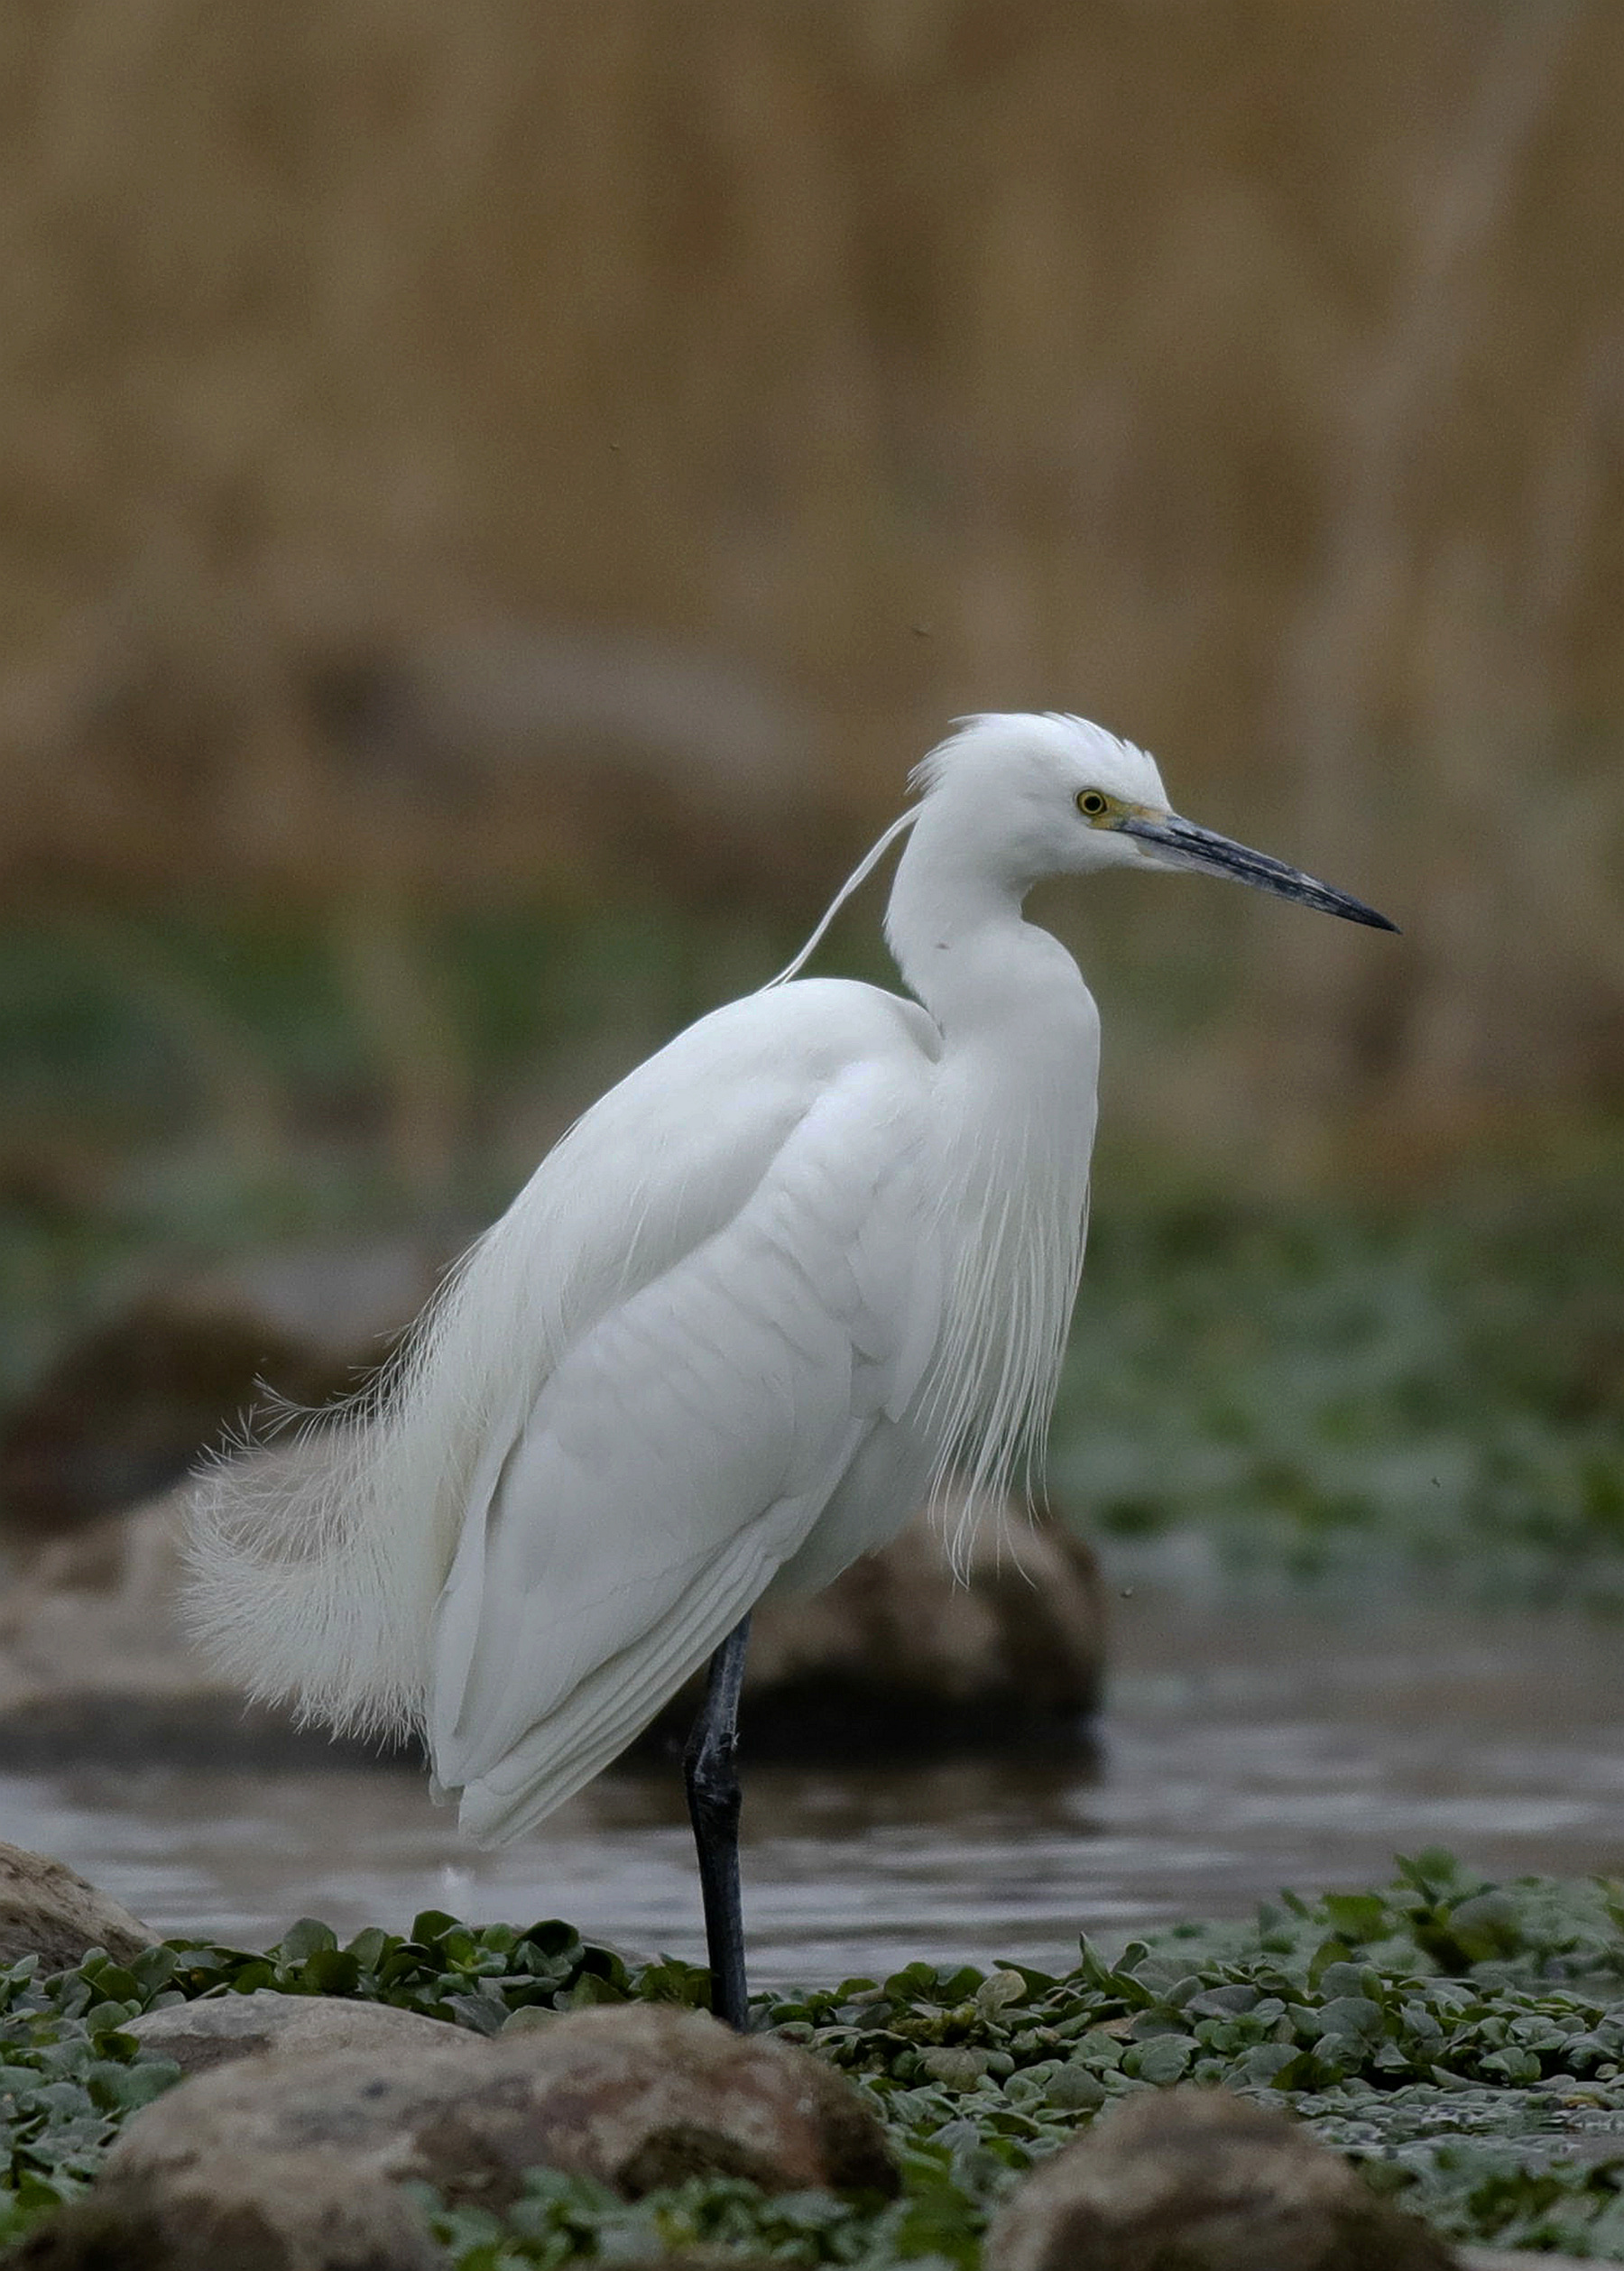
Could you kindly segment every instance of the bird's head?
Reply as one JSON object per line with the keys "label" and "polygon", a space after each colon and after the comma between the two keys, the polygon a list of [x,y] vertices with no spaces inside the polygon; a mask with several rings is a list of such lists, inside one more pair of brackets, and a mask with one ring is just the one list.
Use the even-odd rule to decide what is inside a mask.
{"label": "bird's head", "polygon": [[914,781],[924,796],[956,805],[984,846],[998,845],[1023,882],[1051,874],[1087,872],[1113,866],[1207,872],[1247,884],[1370,927],[1390,930],[1398,927],[1362,902],[1288,865],[1174,814],[1155,762],[1142,750],[1078,717],[1054,713],[986,715],[968,719],[918,768]]}

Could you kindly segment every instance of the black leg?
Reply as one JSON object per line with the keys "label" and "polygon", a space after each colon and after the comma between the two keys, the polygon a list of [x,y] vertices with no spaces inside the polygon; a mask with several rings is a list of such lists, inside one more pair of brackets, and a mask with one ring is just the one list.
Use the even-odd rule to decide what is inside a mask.
{"label": "black leg", "polygon": [[685,1779],[698,1860],[715,2014],[741,2033],[747,2029],[747,1994],[738,1855],[738,1828],[742,1799],[735,1762],[739,1703],[751,1624],[748,1613],[713,1656],[709,1666],[706,1700],[696,1721],[685,1753]]}

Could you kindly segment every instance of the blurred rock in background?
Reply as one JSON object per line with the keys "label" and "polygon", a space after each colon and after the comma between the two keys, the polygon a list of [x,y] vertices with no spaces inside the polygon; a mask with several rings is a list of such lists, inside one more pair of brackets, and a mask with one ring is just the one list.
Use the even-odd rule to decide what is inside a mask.
{"label": "blurred rock in background", "polygon": [[[11,1766],[88,1757],[189,1760],[355,1758],[366,1747],[297,1733],[286,1713],[245,1706],[191,1651],[178,1611],[187,1484],[148,1498],[217,1448],[268,1386],[316,1403],[355,1389],[408,1323],[438,1276],[435,1259],[419,1248],[290,1251],[143,1298],[67,1351],[35,1396],[14,1411],[0,1445],[0,1746]],[[903,1756],[1009,1748],[1077,1749],[1099,1701],[1103,1641],[1102,1593],[1092,1553],[1048,1522],[1032,1528],[1020,1513],[981,1528],[964,1580],[955,1579],[942,1544],[959,1510],[950,1499],[811,1602],[768,1602],[758,1612],[746,1687],[751,1747],[759,1757]],[[697,1706],[697,1687],[679,1697],[642,1740],[644,1757],[678,1747]]]}
{"label": "blurred rock in background", "polygon": [[356,1246],[262,1253],[224,1269],[159,1283],[67,1346],[0,1423],[0,1530],[13,1541],[36,1534],[42,1541],[166,1490],[226,1442],[256,1410],[315,1408],[355,1391],[432,1290],[444,1258],[418,1246]]}
{"label": "blurred rock in background", "polygon": [[[1089,1723],[1101,1704],[1105,1656],[1105,1600],[1093,1550],[1046,1512],[1030,1520],[1018,1509],[974,1531],[963,1574],[954,1574],[943,1541],[954,1534],[959,1502],[949,1491],[933,1511],[917,1516],[889,1547],[854,1562],[833,1584],[809,1601],[765,1601],[753,1612],[746,1681],[748,1741],[752,1757],[880,1761],[939,1753],[1044,1749],[1074,1753],[1089,1740]],[[642,1747],[678,1748],[698,1706],[701,1684],[696,1680],[656,1721]]]}

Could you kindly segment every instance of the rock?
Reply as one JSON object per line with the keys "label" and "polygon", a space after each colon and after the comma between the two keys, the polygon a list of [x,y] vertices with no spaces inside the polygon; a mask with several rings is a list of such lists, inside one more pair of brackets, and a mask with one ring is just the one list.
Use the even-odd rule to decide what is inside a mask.
{"label": "rock", "polygon": [[355,1388],[414,1315],[434,1285],[438,1258],[417,1247],[291,1248],[247,1258],[231,1269],[154,1286],[71,1343],[0,1423],[0,1516],[14,1544],[56,1537],[80,1523],[151,1497],[180,1482],[270,1390],[300,1407],[318,1407]]}
{"label": "rock", "polygon": [[186,1493],[183,1489],[141,1509],[86,1523],[37,1548],[0,1593],[0,1744],[11,1767],[50,1767],[90,1755],[107,1761],[165,1759],[212,1768],[224,1760],[320,1765],[376,1755],[376,1746],[333,1745],[320,1731],[297,1729],[287,1713],[249,1705],[192,1650],[179,1615],[180,1545]]}
{"label": "rock", "polygon": [[[745,1743],[752,1759],[899,1756],[1077,1744],[1099,1703],[1104,1657],[1104,1591],[1092,1551],[1047,1514],[1030,1521],[1012,1509],[1005,1525],[985,1521],[973,1537],[966,1572],[955,1577],[944,1544],[958,1509],[950,1502],[916,1515],[890,1546],[854,1563],[826,1590],[807,1600],[764,1600],[754,1611],[742,1714]],[[694,1683],[660,1714],[642,1748],[678,1749],[698,1707],[703,1683]]]}
{"label": "rock", "polygon": [[122,2028],[151,2051],[176,2063],[187,2075],[204,2072],[241,2058],[272,2050],[289,2055],[331,2050],[349,2050],[384,2054],[463,2041],[444,2021],[398,2008],[342,1997],[293,1995],[263,1988],[254,1991],[164,2006],[136,2017]]}
{"label": "rock", "polygon": [[132,1515],[112,1515],[51,1542],[31,1555],[0,1595],[0,1733],[12,1763],[37,1765],[110,1744],[114,1754],[143,1738],[149,1712],[203,1703],[210,1718],[227,1721],[240,1703],[189,1650],[175,1611],[180,1574],[180,1493]]}
{"label": "rock", "polygon": [[7,1417],[0,1433],[0,1505],[8,1528],[23,1536],[56,1537],[77,1523],[143,1499],[174,1483],[260,1399],[258,1383],[268,1379],[300,1406],[328,1400],[346,1385],[346,1371],[316,1362],[299,1343],[249,1316],[187,1310],[156,1298],[143,1301],[68,1349]]}
{"label": "rock", "polygon": [[[1006,1545],[989,1524],[974,1542],[967,1584],[954,1579],[937,1521],[921,1513],[886,1550],[853,1565],[826,1592],[805,1601],[762,1602],[755,1612],[743,1721],[752,1759],[901,1756],[1077,1744],[1098,1698],[1103,1653],[1102,1590],[1090,1551],[1051,1521],[1032,1528],[1012,1514]],[[318,1764],[378,1756],[375,1745],[337,1744],[273,1710],[250,1706],[192,1650],[178,1611],[186,1488],[134,1509],[105,1515],[13,1552],[21,1565],[0,1591],[0,1742],[11,1765],[55,1765],[78,1757],[162,1759],[216,1767],[226,1760]],[[698,1703],[693,1687],[674,1700],[632,1753],[645,1761],[678,1751]]]}
{"label": "rock", "polygon": [[496,2045],[496,2054],[512,2058],[536,2097],[544,2148],[538,2156],[549,2165],[593,2176],[632,2196],[705,2170],[745,2176],[771,2192],[813,2188],[894,2193],[898,2182],[881,2125],[852,2084],[822,2060],[767,2036],[739,2037],[706,2014],[647,2004],[567,2015],[550,2026]]}
{"label": "rock", "polygon": [[1457,2260],[1441,2239],[1370,2192],[1351,2167],[1289,2118],[1220,2091],[1190,2085],[1130,2098],[1077,2141],[1038,2165],[996,2217],[985,2245],[986,2271],[1447,2271]]}
{"label": "rock", "polygon": [[97,2183],[167,2213],[171,2198],[212,2198],[218,2207],[239,2184],[257,2202],[275,2195],[274,2166],[327,2155],[360,2185],[427,2180],[453,2199],[501,2204],[518,2196],[524,2169],[542,2165],[595,2177],[628,2196],[702,2172],[747,2177],[773,2192],[812,2187],[894,2193],[897,2182],[879,2122],[846,2080],[807,2053],[765,2037],[739,2038],[706,2015],[667,2007],[634,2005],[562,2015],[553,2025],[491,2041],[444,2028],[438,2042],[300,2054],[281,2050],[197,2075],[141,2110],[127,2126]]}
{"label": "rock", "polygon": [[[377,1364],[432,1289],[444,1255],[405,1244],[288,1249],[247,1258],[228,1269],[156,1286],[72,1344],[0,1426],[0,1740],[12,1763],[54,1764],[77,1756],[161,1758],[217,1765],[226,1758],[319,1757],[325,1740],[272,1710],[250,1708],[193,1653],[176,1611],[188,1473],[271,1389],[299,1406],[319,1406],[355,1385]],[[886,1549],[858,1561],[820,1595],[758,1604],[746,1676],[743,1728],[753,1758],[900,1757],[1078,1744],[1098,1703],[1103,1649],[1103,1593],[1091,1552],[1057,1524],[1016,1512],[979,1527],[963,1578],[955,1575],[943,1544],[962,1510],[949,1493],[935,1515],[921,1511]],[[633,1759],[679,1751],[700,1700],[701,1679],[671,1702],[633,1749]]]}
{"label": "rock", "polygon": [[296,1733],[285,1713],[250,1708],[192,1652],[177,1613],[187,1475],[271,1389],[297,1405],[318,1406],[353,1388],[378,1363],[432,1288],[443,1255],[415,1244],[289,1248],[247,1258],[229,1269],[155,1286],[70,1345],[0,1424],[0,1742],[11,1765],[50,1765],[78,1756],[165,1758],[213,1765],[224,1759],[357,1757],[355,1745],[334,1754],[318,1732]]}
{"label": "rock", "polygon": [[429,2236],[423,2215],[409,2197],[383,2178],[357,2176],[332,2150],[314,2150],[183,2171],[152,2171],[101,2177],[88,2193],[39,2227],[6,2259],[7,2271],[446,2271],[448,2257]]}
{"label": "rock", "polygon": [[42,1971],[60,1971],[76,1965],[91,1948],[98,1947],[121,1962],[152,1944],[155,1936],[140,1920],[57,1860],[9,1844],[0,1842],[0,1965],[9,1965],[27,1954],[38,1954]]}

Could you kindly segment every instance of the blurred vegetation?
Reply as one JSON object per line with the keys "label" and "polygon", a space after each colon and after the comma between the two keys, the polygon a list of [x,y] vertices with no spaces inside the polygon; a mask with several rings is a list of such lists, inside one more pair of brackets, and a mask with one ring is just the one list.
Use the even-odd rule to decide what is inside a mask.
{"label": "blurred vegetation", "polygon": [[[1611,0],[1375,0],[1337,12],[1278,0],[1167,10],[1125,0],[713,0],[539,10],[528,1],[288,0],[201,12],[189,0],[67,0],[0,19],[0,273],[13,350],[0,380],[0,857],[12,893],[100,911],[209,884],[245,901],[484,905],[494,890],[660,890],[689,905],[809,903],[954,712],[986,706],[1080,707],[1157,748],[1185,808],[1344,882],[1406,923],[1406,945],[1378,955],[1250,909],[1191,918],[1175,960],[1198,979],[1218,924],[1235,979],[1186,1040],[1183,1141],[1338,1167],[1346,1129],[1428,1171],[1515,1116],[1624,1103],[1620,365],[1622,14]],[[1167,957],[1166,900],[1146,891],[1111,901],[1139,955]]]}
{"label": "blurred vegetation", "polygon": [[1236,1576],[1385,1583],[1430,1568],[1460,1597],[1574,1598],[1624,1606],[1624,1247],[1613,1172],[1532,1192],[1503,1186],[1398,1206],[1204,1202],[1100,1205],[1054,1432],[1050,1480],[1057,1500],[1092,1528],[1144,1541],[1180,1530],[1200,1534],[1209,1564]]}

